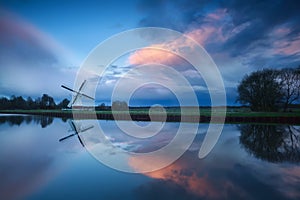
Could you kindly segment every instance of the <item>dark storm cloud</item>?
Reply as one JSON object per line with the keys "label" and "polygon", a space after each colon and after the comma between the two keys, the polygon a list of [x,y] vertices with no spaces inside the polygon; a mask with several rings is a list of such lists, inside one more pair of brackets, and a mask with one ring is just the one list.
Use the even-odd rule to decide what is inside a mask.
{"label": "dark storm cloud", "polygon": [[203,12],[209,7],[215,7],[215,2],[211,4],[211,1],[205,0],[196,0],[191,1],[177,0],[171,1],[173,0],[163,0],[165,1],[157,0],[153,1],[149,0],[141,1],[138,7],[141,11],[147,15],[141,20],[139,25],[144,26],[160,26],[174,29],[180,31],[184,31],[194,24],[201,22],[204,17]]}
{"label": "dark storm cloud", "polygon": [[232,37],[225,43],[224,47],[230,48],[233,54],[238,54],[242,51],[250,50],[258,46],[271,47],[272,40],[272,36],[267,35],[272,32],[275,27],[283,26],[290,29],[290,32],[287,36],[289,41],[293,41],[299,34],[300,30],[299,26],[300,22],[300,13],[299,15],[300,6],[299,2],[295,0],[290,0],[286,1],[282,0],[277,1],[269,0],[264,1],[254,0],[247,1],[247,3],[244,1],[238,1],[235,0],[231,1],[224,1],[222,4],[232,18],[233,25],[236,27],[244,24],[246,27],[241,31],[233,37]]}
{"label": "dark storm cloud", "polygon": [[[239,25],[244,23],[248,21],[257,20],[263,22],[265,26],[264,30],[260,30],[263,32],[279,24],[286,23],[291,23],[291,25],[296,25],[300,22],[299,13],[300,3],[296,0],[263,0],[265,1],[257,0],[253,0],[243,1],[233,0],[231,1],[224,1],[223,5],[231,15],[233,17],[233,21],[235,25]],[[296,28],[298,26],[294,26],[295,28],[299,30],[299,28]]]}
{"label": "dark storm cloud", "polygon": [[[139,23],[143,26],[160,26],[181,31],[186,33],[196,29],[204,29],[208,26],[221,29],[219,33],[225,40],[216,40],[216,31],[211,32],[204,45],[207,50],[211,53],[226,53],[231,57],[242,57],[244,60],[242,64],[252,65],[256,66],[262,64],[266,67],[291,64],[298,65],[300,62],[299,48],[297,48],[300,38],[300,13],[299,15],[300,6],[299,2],[295,0],[268,0],[262,1],[258,0],[238,1],[240,0],[218,1],[209,1],[203,0],[195,1],[168,0],[164,1],[145,1],[138,7],[147,15]],[[217,19],[207,20],[206,16],[218,10],[222,10],[226,14]],[[256,60],[257,56],[260,59]]]}

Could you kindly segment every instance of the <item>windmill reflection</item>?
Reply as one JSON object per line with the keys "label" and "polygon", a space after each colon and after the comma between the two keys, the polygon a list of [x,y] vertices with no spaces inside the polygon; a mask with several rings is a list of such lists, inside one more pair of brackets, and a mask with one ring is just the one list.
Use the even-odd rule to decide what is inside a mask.
{"label": "windmill reflection", "polygon": [[247,124],[239,126],[241,133],[240,142],[250,154],[260,159],[265,160],[271,162],[300,162],[300,126],[282,125],[263,125]]}
{"label": "windmill reflection", "polygon": [[73,121],[75,120],[70,120],[68,121],[71,128],[70,132],[71,131],[73,131],[73,134],[71,134],[60,139],[58,140],[61,142],[67,139],[76,135],[77,135],[79,141],[84,148],[84,144],[81,139],[79,134],[93,128],[95,126],[91,125],[87,126],[88,127],[84,127],[78,122]]}

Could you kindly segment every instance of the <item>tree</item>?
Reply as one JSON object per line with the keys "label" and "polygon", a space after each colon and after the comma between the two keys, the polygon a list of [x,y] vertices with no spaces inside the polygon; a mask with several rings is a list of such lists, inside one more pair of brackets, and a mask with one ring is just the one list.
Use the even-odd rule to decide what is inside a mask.
{"label": "tree", "polygon": [[288,68],[284,68],[286,69],[282,69],[279,74],[279,81],[281,88],[283,96],[282,100],[283,104],[283,108],[285,112],[286,111],[289,105],[298,100],[299,100],[300,94],[300,74],[298,69]]}
{"label": "tree", "polygon": [[112,104],[112,110],[120,111],[125,110],[129,109],[128,108],[128,104],[124,101],[114,101]]}
{"label": "tree", "polygon": [[280,89],[280,84],[276,81],[279,72],[275,70],[265,69],[266,70],[257,71],[245,76],[242,80],[238,87],[238,96],[237,101],[243,104],[249,105],[252,111],[274,111],[278,110],[283,95]]}
{"label": "tree", "polygon": [[5,97],[1,97],[3,98],[0,98],[0,109],[2,110],[9,109],[10,105],[10,101]]}
{"label": "tree", "polygon": [[43,96],[38,98],[34,100],[30,97],[27,97],[26,101],[22,96],[15,97],[17,96],[13,95],[9,99],[5,97],[1,97],[0,100],[0,110],[19,109],[48,109],[67,108],[68,105],[70,101],[67,98],[63,99],[57,106],[52,96],[45,94],[43,94]]}
{"label": "tree", "polygon": [[32,98],[30,97],[28,97],[26,101],[26,109],[34,109],[35,108],[35,104]]}
{"label": "tree", "polygon": [[104,110],[108,110],[108,107],[104,104],[106,103],[102,103],[95,108],[97,110],[103,111]]}
{"label": "tree", "polygon": [[26,106],[26,101],[24,100],[22,96],[19,96],[17,97],[13,95],[14,96],[11,96],[10,102],[10,106],[11,108],[9,109],[24,109]]}
{"label": "tree", "polygon": [[66,108],[68,108],[68,104],[71,102],[69,100],[65,98],[65,99],[62,100],[57,106],[57,107],[61,109]]}
{"label": "tree", "polygon": [[53,98],[46,94],[43,94],[42,98],[41,99],[41,108],[44,109],[53,109],[57,106],[56,105]]}
{"label": "tree", "polygon": [[39,97],[35,99],[34,103],[35,107],[34,105],[35,109],[40,109],[41,107],[42,102],[41,104],[41,98]]}

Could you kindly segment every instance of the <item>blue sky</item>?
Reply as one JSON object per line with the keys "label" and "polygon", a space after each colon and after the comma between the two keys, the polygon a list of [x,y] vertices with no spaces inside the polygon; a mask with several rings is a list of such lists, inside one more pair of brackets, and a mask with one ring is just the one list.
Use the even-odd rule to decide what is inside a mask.
{"label": "blue sky", "polygon": [[[67,0],[57,1],[37,1],[33,0],[21,1],[1,1],[0,6],[0,96],[6,96],[17,95],[37,97],[47,93],[59,101],[65,97],[70,98],[70,94],[60,88],[61,83],[72,87],[78,69],[91,50],[101,42],[115,34],[134,28],[147,27],[158,27],[169,28],[186,34],[202,45],[214,60],[221,73],[227,93],[227,103],[231,105],[235,104],[236,92],[236,86],[245,74],[259,69],[268,68],[297,67],[300,63],[300,16],[299,12],[300,8],[298,1],[240,1],[236,0],[224,1],[189,0],[161,1],[157,0],[113,1],[71,1]],[[103,84],[98,86],[97,103],[104,102],[108,104],[114,80],[120,79],[125,72],[139,64],[132,60],[136,57],[134,52],[117,60],[118,67],[111,67],[108,71]],[[129,103],[135,105],[158,103],[165,105],[173,105],[177,102],[173,94],[166,92],[162,95],[161,91],[168,89],[153,85],[139,89]],[[203,81],[190,66],[183,66],[184,62],[180,64],[164,60],[164,62],[172,66],[186,77],[194,88],[201,105],[208,105],[210,101]],[[154,57],[157,61],[161,61],[158,57]]]}

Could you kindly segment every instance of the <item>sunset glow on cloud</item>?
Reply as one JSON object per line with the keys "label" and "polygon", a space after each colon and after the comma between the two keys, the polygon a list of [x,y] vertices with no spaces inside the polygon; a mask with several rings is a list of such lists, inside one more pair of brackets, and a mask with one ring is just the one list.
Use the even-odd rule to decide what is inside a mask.
{"label": "sunset glow on cloud", "polygon": [[163,64],[168,65],[173,65],[179,62],[179,58],[174,54],[165,50],[163,50],[163,46],[165,45],[156,45],[158,46],[154,46],[147,48],[145,48],[138,50],[134,53],[130,55],[129,59],[129,63],[132,65],[139,65],[155,63]]}
{"label": "sunset glow on cloud", "polygon": [[[184,62],[184,58],[181,58],[180,53],[186,49],[186,48],[193,49],[195,48],[195,43],[193,43],[187,39],[185,37],[191,38],[199,44],[205,43],[210,35],[210,33],[214,32],[214,28],[203,29],[205,30],[198,29],[188,33],[183,37],[181,37],[171,42],[158,44],[153,45],[136,51],[129,56],[128,60],[131,65],[140,65],[154,63],[162,64],[167,65],[179,65]],[[173,52],[168,51],[170,48]]]}

